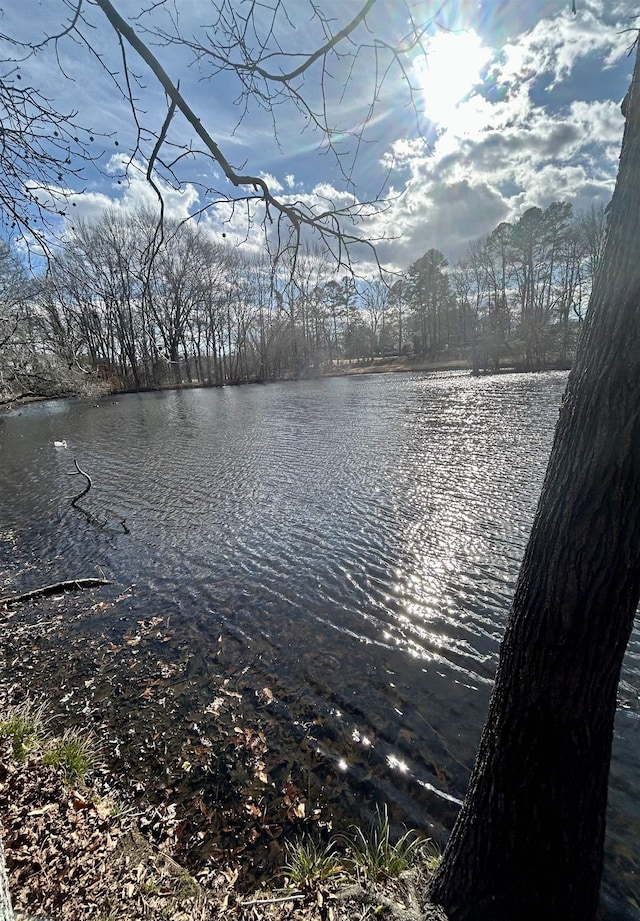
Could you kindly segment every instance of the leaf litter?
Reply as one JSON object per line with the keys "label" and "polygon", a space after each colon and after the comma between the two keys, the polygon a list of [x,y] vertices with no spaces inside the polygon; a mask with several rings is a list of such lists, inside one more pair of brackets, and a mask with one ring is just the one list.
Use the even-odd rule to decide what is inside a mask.
{"label": "leaf litter", "polygon": [[321,795],[333,778],[331,764],[308,764],[303,745],[286,754],[268,744],[278,693],[241,680],[247,669],[230,678],[220,636],[217,653],[193,653],[194,646],[174,633],[169,616],[133,617],[125,608],[135,591],[133,586],[111,601],[103,597],[89,605],[79,597],[54,597],[0,612],[0,628],[3,638],[0,663],[0,709],[22,701],[29,695],[45,695],[61,726],[80,725],[100,737],[102,767],[94,772],[87,789],[69,789],[62,775],[32,753],[22,762],[13,761],[6,740],[0,752],[0,821],[16,909],[62,921],[158,918],[197,921],[224,917],[337,921],[380,916],[383,907],[395,917],[395,895],[364,896],[355,886],[345,896],[336,882],[303,895],[278,890],[286,842],[310,832],[328,838],[333,818]]}

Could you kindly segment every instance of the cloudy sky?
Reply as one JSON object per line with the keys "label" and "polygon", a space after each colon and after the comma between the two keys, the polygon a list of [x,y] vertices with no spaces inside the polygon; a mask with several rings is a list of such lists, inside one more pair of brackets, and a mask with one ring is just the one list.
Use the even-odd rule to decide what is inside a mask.
{"label": "cloudy sky", "polygon": [[[331,60],[323,73],[319,62],[293,83],[314,114],[325,114],[330,134],[313,125],[308,113],[279,96],[272,107],[260,98],[241,99],[241,83],[229,72],[214,73],[214,58],[194,55],[188,47],[160,41],[154,31],[195,39],[206,47],[225,36],[218,12],[249,8],[238,0],[176,0],[162,5],[116,0],[114,5],[147,43],[231,164],[242,172],[265,178],[277,195],[307,203],[330,202],[339,207],[384,195],[388,201],[380,212],[367,218],[357,231],[381,241],[378,247],[382,261],[402,269],[434,245],[455,261],[469,242],[534,205],[544,207],[554,200],[572,201],[578,209],[608,201],[613,189],[623,125],[620,104],[629,84],[637,6],[628,0],[575,0],[575,14],[569,0],[443,0],[379,0],[340,58]],[[91,216],[110,204],[126,209],[153,203],[155,194],[144,178],[144,165],[168,110],[164,94],[144,62],[129,48],[128,65],[143,138],[126,181],[119,174],[136,141],[135,118],[109,74],[122,84],[123,62],[117,40],[101,11],[85,0],[79,35],[65,37],[21,61],[21,79],[41,89],[63,111],[78,110],[78,121],[97,135],[103,171],[88,169],[76,195],[74,215]],[[213,233],[258,244],[258,230],[247,225],[244,208],[231,218],[221,204],[209,204],[231,188],[210,159],[183,156],[174,169],[181,188],[172,190],[163,184],[168,212],[182,216],[209,206],[203,216]],[[291,0],[276,21],[268,66],[293,68],[322,42],[324,25],[311,16],[308,0]],[[75,0],[18,0],[3,7],[0,33],[23,42],[38,42],[68,23]],[[335,33],[355,16],[365,0],[323,0],[322,6]],[[169,128],[165,160],[179,154],[179,145],[193,142],[193,132],[179,114]],[[422,42],[397,59],[389,47],[400,47],[411,29],[411,21],[425,30]],[[255,32],[263,35],[276,0],[256,8]],[[0,41],[2,59],[16,58],[18,46]]]}

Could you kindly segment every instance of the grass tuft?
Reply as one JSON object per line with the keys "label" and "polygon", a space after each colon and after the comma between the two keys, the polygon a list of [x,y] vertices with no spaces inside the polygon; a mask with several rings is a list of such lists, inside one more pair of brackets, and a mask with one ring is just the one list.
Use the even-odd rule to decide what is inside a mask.
{"label": "grass tuft", "polygon": [[313,890],[319,885],[329,880],[335,880],[345,877],[347,873],[340,857],[335,851],[333,841],[326,844],[308,835],[298,841],[286,843],[286,858],[281,872],[288,881],[288,887],[297,889],[303,892]]}
{"label": "grass tuft", "polygon": [[356,873],[372,881],[378,881],[387,877],[394,877],[425,860],[431,873],[439,860],[433,852],[429,853],[430,842],[417,837],[414,831],[406,831],[396,843],[391,842],[390,828],[386,804],[381,811],[379,806],[366,832],[354,825],[350,842]]}
{"label": "grass tuft", "polygon": [[52,740],[48,745],[43,757],[44,763],[56,769],[62,769],[68,782],[84,782],[89,774],[94,770],[98,763],[98,751],[95,738],[91,733],[83,732],[77,729],[68,729],[63,733],[62,737]]}
{"label": "grass tuft", "polygon": [[47,723],[44,704],[36,704],[28,699],[21,704],[8,707],[0,716],[0,737],[12,739],[13,755],[16,760],[24,760],[29,754],[42,746]]}
{"label": "grass tuft", "polygon": [[442,860],[442,854],[437,850],[431,841],[425,843],[425,853],[424,858],[427,871],[430,876],[434,874],[439,867]]}
{"label": "grass tuft", "polygon": [[397,842],[392,843],[387,807],[378,808],[367,830],[352,825],[352,835],[338,835],[327,844],[308,835],[296,842],[286,842],[286,859],[280,874],[286,878],[285,891],[297,890],[306,893],[314,892],[328,881],[344,881],[349,877],[377,882],[399,875],[405,871],[419,865],[423,867],[429,875],[433,874],[439,865],[441,856],[431,840],[422,838],[414,831],[406,831]]}

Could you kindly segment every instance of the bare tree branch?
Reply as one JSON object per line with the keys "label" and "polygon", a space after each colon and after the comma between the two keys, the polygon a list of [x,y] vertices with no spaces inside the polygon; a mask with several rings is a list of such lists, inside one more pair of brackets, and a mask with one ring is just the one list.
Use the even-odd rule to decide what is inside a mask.
{"label": "bare tree branch", "polygon": [[[182,34],[180,11],[163,0],[157,0],[127,20],[113,0],[62,0],[69,12],[68,19],[45,39],[30,42],[0,35],[0,40],[18,53],[5,52],[5,73],[0,72],[0,209],[25,238],[31,236],[43,248],[61,231],[60,217],[69,217],[74,195],[82,192],[87,164],[98,166],[102,153],[93,154],[94,133],[77,123],[77,112],[59,113],[53,99],[44,98],[34,86],[28,89],[29,111],[14,112],[15,131],[11,135],[11,118],[2,118],[3,92],[15,109],[19,98],[19,63],[51,46],[61,74],[71,80],[62,47],[67,40],[85,49],[117,88],[130,111],[135,136],[123,170],[142,169],[159,202],[161,222],[164,209],[163,182],[180,191],[186,180],[177,171],[186,158],[208,157],[222,178],[214,189],[197,180],[188,182],[207,196],[194,216],[207,212],[225,205],[231,222],[244,210],[247,234],[261,224],[267,247],[276,255],[299,246],[308,235],[317,235],[340,265],[351,267],[354,254],[363,248],[374,261],[377,241],[357,227],[385,208],[383,177],[377,194],[362,201],[356,193],[354,169],[376,108],[387,101],[382,89],[393,71],[408,90],[408,104],[417,111],[408,55],[421,46],[425,27],[415,21],[410,0],[394,0],[404,12],[409,31],[404,37],[382,35],[372,16],[382,7],[377,0],[361,0],[345,24],[314,0],[295,3],[284,0],[211,0],[212,21],[191,38]],[[224,150],[224,143],[193,105],[190,95],[151,48],[153,42],[192,52],[195,63],[211,65],[203,80],[223,74],[234,75],[240,88],[236,100],[242,122],[256,104],[272,118],[275,143],[280,144],[276,115],[281,104],[298,111],[304,131],[318,134],[318,153],[331,153],[349,197],[324,207],[311,193],[297,199],[273,185],[265,174],[233,163]],[[150,125],[140,104],[147,89],[132,68],[127,49],[134,50],[154,76],[149,88],[161,87],[170,103],[161,126]],[[340,126],[336,115],[359,71],[367,70],[370,98],[358,101],[361,112],[349,125]],[[116,39],[122,67],[114,65],[113,51],[96,41],[97,25],[87,14],[96,7],[106,18]],[[186,120],[194,140],[177,140],[173,127],[176,112]],[[306,9],[311,29],[300,32]],[[303,48],[311,35],[311,48]]]}

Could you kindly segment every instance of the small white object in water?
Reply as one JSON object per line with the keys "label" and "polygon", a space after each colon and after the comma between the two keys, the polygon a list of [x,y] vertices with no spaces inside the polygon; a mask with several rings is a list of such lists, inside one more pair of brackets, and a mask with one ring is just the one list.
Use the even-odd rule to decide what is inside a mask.
{"label": "small white object in water", "polygon": [[61,449],[66,449],[68,446],[66,440],[61,440],[63,441],[53,441],[54,447]]}

